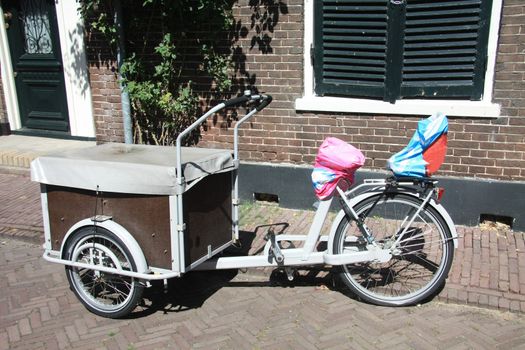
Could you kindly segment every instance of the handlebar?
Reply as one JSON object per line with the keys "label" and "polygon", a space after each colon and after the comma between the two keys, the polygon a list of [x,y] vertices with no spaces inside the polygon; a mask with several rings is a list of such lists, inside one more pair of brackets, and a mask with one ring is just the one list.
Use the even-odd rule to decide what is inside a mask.
{"label": "handlebar", "polygon": [[[224,108],[241,104],[250,101],[259,102],[257,106],[253,108],[242,118],[235,123],[234,132],[234,142],[233,159],[236,169],[239,164],[239,153],[238,149],[239,141],[239,135],[238,130],[241,125],[255,114],[269,105],[273,99],[271,95],[256,94],[252,95],[250,91],[246,91],[243,95],[220,103],[211,109],[199,118],[191,125],[181,132],[176,139],[176,166],[177,204],[178,212],[177,227],[183,227],[183,207],[182,193],[185,187],[182,172],[182,140],[193,130],[197,128],[212,114]],[[236,174],[234,178],[232,198],[232,203],[236,203],[233,208],[232,215],[232,220],[234,224],[234,238],[238,240],[239,232],[238,220],[239,216],[238,207],[239,200],[238,189],[238,180]]]}
{"label": "handlebar", "polygon": [[265,108],[267,106],[271,103],[273,98],[272,97],[271,95],[262,95],[261,94],[262,98],[261,102],[262,101],[256,108],[256,109],[258,112]]}
{"label": "handlebar", "polygon": [[193,130],[197,128],[211,115],[226,107],[237,105],[250,101],[257,101],[260,103],[243,118],[237,122],[234,131],[234,148],[235,160],[238,160],[238,152],[237,148],[238,140],[238,127],[245,121],[255,114],[263,109],[270,104],[273,96],[261,94],[253,94],[248,89],[243,96],[236,97],[232,99],[224,101],[212,108],[179,134],[176,140],[176,149],[177,159],[176,163],[177,173],[177,183],[182,186],[182,171],[181,154],[182,140]]}
{"label": "handlebar", "polygon": [[224,107],[228,107],[241,104],[250,100],[251,100],[251,96],[245,95],[238,97],[228,100],[224,101]]}
{"label": "handlebar", "polygon": [[243,96],[236,97],[229,100],[223,101],[224,107],[228,107],[238,105],[250,101],[259,101],[259,103],[256,107],[257,113],[269,105],[273,99],[271,95],[255,94],[252,95],[250,91],[246,91]]}

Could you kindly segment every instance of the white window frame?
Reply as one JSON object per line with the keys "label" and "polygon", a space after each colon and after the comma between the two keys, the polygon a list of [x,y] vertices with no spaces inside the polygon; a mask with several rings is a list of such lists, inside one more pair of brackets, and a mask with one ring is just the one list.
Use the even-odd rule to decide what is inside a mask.
{"label": "white window frame", "polygon": [[498,39],[502,5],[502,0],[493,0],[487,52],[487,68],[485,78],[483,95],[481,101],[459,100],[425,100],[421,99],[397,100],[394,104],[378,100],[359,98],[317,96],[314,91],[314,68],[311,61],[310,48],[313,44],[314,32],[314,0],[305,0],[304,7],[304,95],[295,101],[295,110],[302,111],[343,112],[354,113],[396,114],[409,115],[430,115],[438,111],[450,116],[494,118],[499,117],[501,112],[500,105],[492,102],[492,95],[494,80]]}

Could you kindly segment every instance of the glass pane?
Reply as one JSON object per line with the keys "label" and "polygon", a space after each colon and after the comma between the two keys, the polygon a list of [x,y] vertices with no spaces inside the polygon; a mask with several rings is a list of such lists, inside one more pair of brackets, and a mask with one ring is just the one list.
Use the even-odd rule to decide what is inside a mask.
{"label": "glass pane", "polygon": [[23,26],[25,41],[25,51],[30,54],[48,54],[52,53],[52,44],[50,22],[45,0],[27,0],[21,2],[21,11],[20,15]]}

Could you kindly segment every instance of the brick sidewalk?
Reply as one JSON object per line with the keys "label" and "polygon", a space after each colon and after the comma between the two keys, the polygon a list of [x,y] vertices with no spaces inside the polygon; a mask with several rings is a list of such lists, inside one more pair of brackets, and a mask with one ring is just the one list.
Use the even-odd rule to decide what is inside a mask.
{"label": "brick sidewalk", "polygon": [[[525,312],[525,242],[523,233],[502,229],[483,229],[479,227],[458,227],[459,247],[455,252],[454,262],[445,288],[438,296],[439,300],[456,303],[474,305],[489,308],[519,312]],[[43,234],[39,190],[39,185],[31,182],[28,176],[0,174],[0,196],[2,204],[0,208],[0,236],[12,237],[37,243],[43,243]],[[272,223],[284,223],[288,225],[286,232],[290,234],[307,232],[314,212],[283,209],[275,206],[257,205],[243,206],[241,229],[247,232],[255,232],[255,238],[252,244],[252,251],[259,249],[264,243],[265,225]],[[250,270],[254,274],[270,274],[271,270],[262,270]]]}
{"label": "brick sidewalk", "polygon": [[522,349],[525,344],[525,320],[521,315],[433,301],[418,307],[398,308],[379,307],[356,301],[337,290],[327,288],[324,280],[311,276],[300,277],[292,286],[277,278],[247,275],[234,271],[192,272],[179,279],[170,280],[166,294],[160,283],[146,290],[143,304],[127,319],[113,320],[99,317],[87,311],[71,292],[62,266],[42,262],[40,246],[11,239],[0,240],[0,274],[4,277],[0,281],[0,350],[15,349],[124,349],[276,349],[382,349],[386,350],[405,349]]}
{"label": "brick sidewalk", "polygon": [[14,175],[4,174],[0,173],[0,196],[1,200],[0,211],[0,236],[7,236],[30,241],[37,243],[43,243],[43,237],[42,216],[40,200],[40,188],[38,183],[31,182],[29,176]]}

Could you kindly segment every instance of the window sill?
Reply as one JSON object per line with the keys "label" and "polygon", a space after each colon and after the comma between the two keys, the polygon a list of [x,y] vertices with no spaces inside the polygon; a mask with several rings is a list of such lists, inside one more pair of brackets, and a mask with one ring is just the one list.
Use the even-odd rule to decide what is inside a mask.
{"label": "window sill", "polygon": [[430,115],[436,112],[441,112],[448,116],[487,118],[496,118],[500,116],[500,105],[484,101],[437,100],[400,100],[393,104],[387,102],[372,100],[351,98],[335,97],[305,96],[295,100],[295,109],[298,111],[312,111],[335,112],[388,114],[411,115]]}

